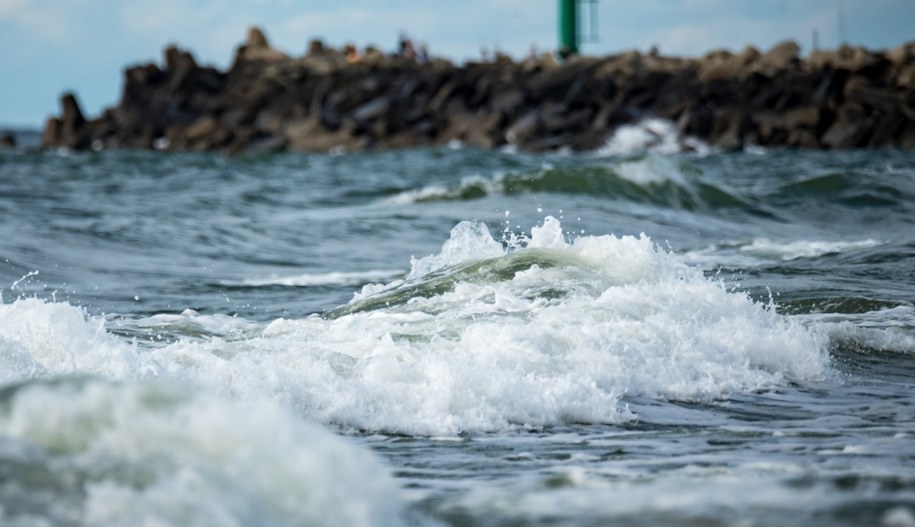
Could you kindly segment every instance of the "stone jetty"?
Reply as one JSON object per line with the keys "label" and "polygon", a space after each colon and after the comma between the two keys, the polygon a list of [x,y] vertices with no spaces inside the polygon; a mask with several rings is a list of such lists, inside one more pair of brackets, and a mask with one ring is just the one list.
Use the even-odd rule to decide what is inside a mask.
{"label": "stone jetty", "polygon": [[353,49],[335,50],[313,40],[303,56],[293,57],[272,47],[261,30],[252,28],[226,71],[198,64],[192,54],[171,45],[164,51],[164,64],[139,65],[127,68],[120,102],[94,119],[85,116],[72,92],[61,97],[61,114],[48,120],[41,140],[44,148],[96,149],[131,148],[182,151],[257,152],[385,149],[460,143],[488,149],[508,145],[524,150],[595,149],[603,145],[618,127],[648,118],[669,119],[680,133],[726,150],[749,146],[830,149],[881,147],[915,148],[915,41],[885,52],[854,47],[814,52],[801,58],[799,45],[788,40],[764,52],[750,47],[739,52],[713,51],[700,58],[669,57],[635,51],[602,57],[579,56],[560,62],[548,54],[517,61],[501,54],[488,61],[459,64],[435,58],[424,61],[385,54],[371,47],[358,54]]}

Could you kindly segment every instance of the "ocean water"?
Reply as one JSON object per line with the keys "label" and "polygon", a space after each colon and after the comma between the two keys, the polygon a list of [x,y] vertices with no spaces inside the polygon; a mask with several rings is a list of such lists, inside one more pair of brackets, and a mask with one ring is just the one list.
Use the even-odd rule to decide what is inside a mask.
{"label": "ocean water", "polygon": [[533,154],[459,147],[351,154],[287,154],[243,156],[141,152],[0,152],[0,524],[13,526],[574,525],[670,526],[915,525],[915,152],[895,151],[721,153],[642,128],[626,129],[599,152]]}

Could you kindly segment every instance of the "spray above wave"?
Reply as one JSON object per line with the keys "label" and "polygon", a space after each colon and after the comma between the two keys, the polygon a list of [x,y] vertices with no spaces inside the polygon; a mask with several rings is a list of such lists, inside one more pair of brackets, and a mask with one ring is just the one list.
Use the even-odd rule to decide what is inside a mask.
{"label": "spray above wave", "polygon": [[[184,338],[159,346],[130,344],[100,329],[104,321],[89,318],[71,306],[22,299],[0,310],[0,322],[19,316],[20,324],[1,323],[0,341],[15,352],[1,356],[6,370],[25,377],[64,373],[87,373],[115,378],[176,378],[203,385],[219,393],[243,398],[272,397],[319,421],[343,427],[421,435],[447,435],[542,427],[572,422],[619,423],[636,418],[625,405],[628,396],[711,402],[737,391],[752,391],[821,377],[827,370],[826,342],[818,334],[703,276],[702,271],[685,265],[679,257],[656,247],[647,237],[583,236],[568,241],[557,220],[550,218],[506,249],[481,222],[459,223],[439,254],[413,260],[410,275],[389,284],[367,286],[348,304],[325,314],[298,320],[279,319],[260,328],[201,339]],[[61,311],[73,327],[58,327],[56,312]]]}
{"label": "spray above wave", "polygon": [[0,523],[18,525],[98,525],[121,526],[144,525],[228,526],[233,525],[398,525],[404,523],[396,485],[372,456],[315,425],[311,425],[265,401],[231,402],[206,394],[157,383],[112,384],[101,380],[72,379],[64,381],[28,383],[0,390],[0,468],[6,482],[0,486]]}
{"label": "spray above wave", "polygon": [[606,144],[594,153],[599,156],[624,156],[636,154],[653,153],[670,155],[685,152],[694,152],[704,155],[711,153],[712,148],[697,138],[681,135],[672,122],[657,118],[649,118],[634,124],[620,126]]}

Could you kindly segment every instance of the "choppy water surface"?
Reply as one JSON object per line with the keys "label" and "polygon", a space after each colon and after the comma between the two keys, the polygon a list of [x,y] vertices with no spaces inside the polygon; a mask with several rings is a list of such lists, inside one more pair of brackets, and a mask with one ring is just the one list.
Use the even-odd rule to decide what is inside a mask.
{"label": "choppy water surface", "polygon": [[600,154],[526,154],[447,149],[340,155],[285,155],[228,158],[210,154],[0,152],[0,523],[7,525],[356,525],[915,525],[915,152],[639,153],[612,144]]}

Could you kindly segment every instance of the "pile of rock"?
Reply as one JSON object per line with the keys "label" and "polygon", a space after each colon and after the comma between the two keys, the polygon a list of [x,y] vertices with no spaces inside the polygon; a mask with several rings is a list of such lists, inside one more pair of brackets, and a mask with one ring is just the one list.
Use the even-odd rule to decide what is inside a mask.
{"label": "pile of rock", "polygon": [[198,65],[192,55],[175,47],[166,48],[164,68],[151,64],[127,68],[121,101],[96,119],[86,120],[72,93],[62,96],[62,115],[47,121],[42,146],[79,149],[140,148],[237,152],[258,151],[393,148],[446,144],[454,140],[486,148],[509,144],[527,150],[592,149],[602,145],[618,126],[649,117],[669,118],[681,132],[727,150],[749,145],[812,148],[915,147],[915,42],[884,53],[852,47],[816,52],[802,59],[797,44],[785,41],[764,53],[750,47],[739,53],[718,50],[698,59],[674,58],[632,52],[604,57],[576,57],[558,64],[548,55],[517,62],[501,55],[495,61],[456,65],[440,59],[420,63],[370,49],[356,58],[352,48],[338,52],[313,40],[305,57],[291,57],[271,47],[261,30],[252,29],[227,72]]}

